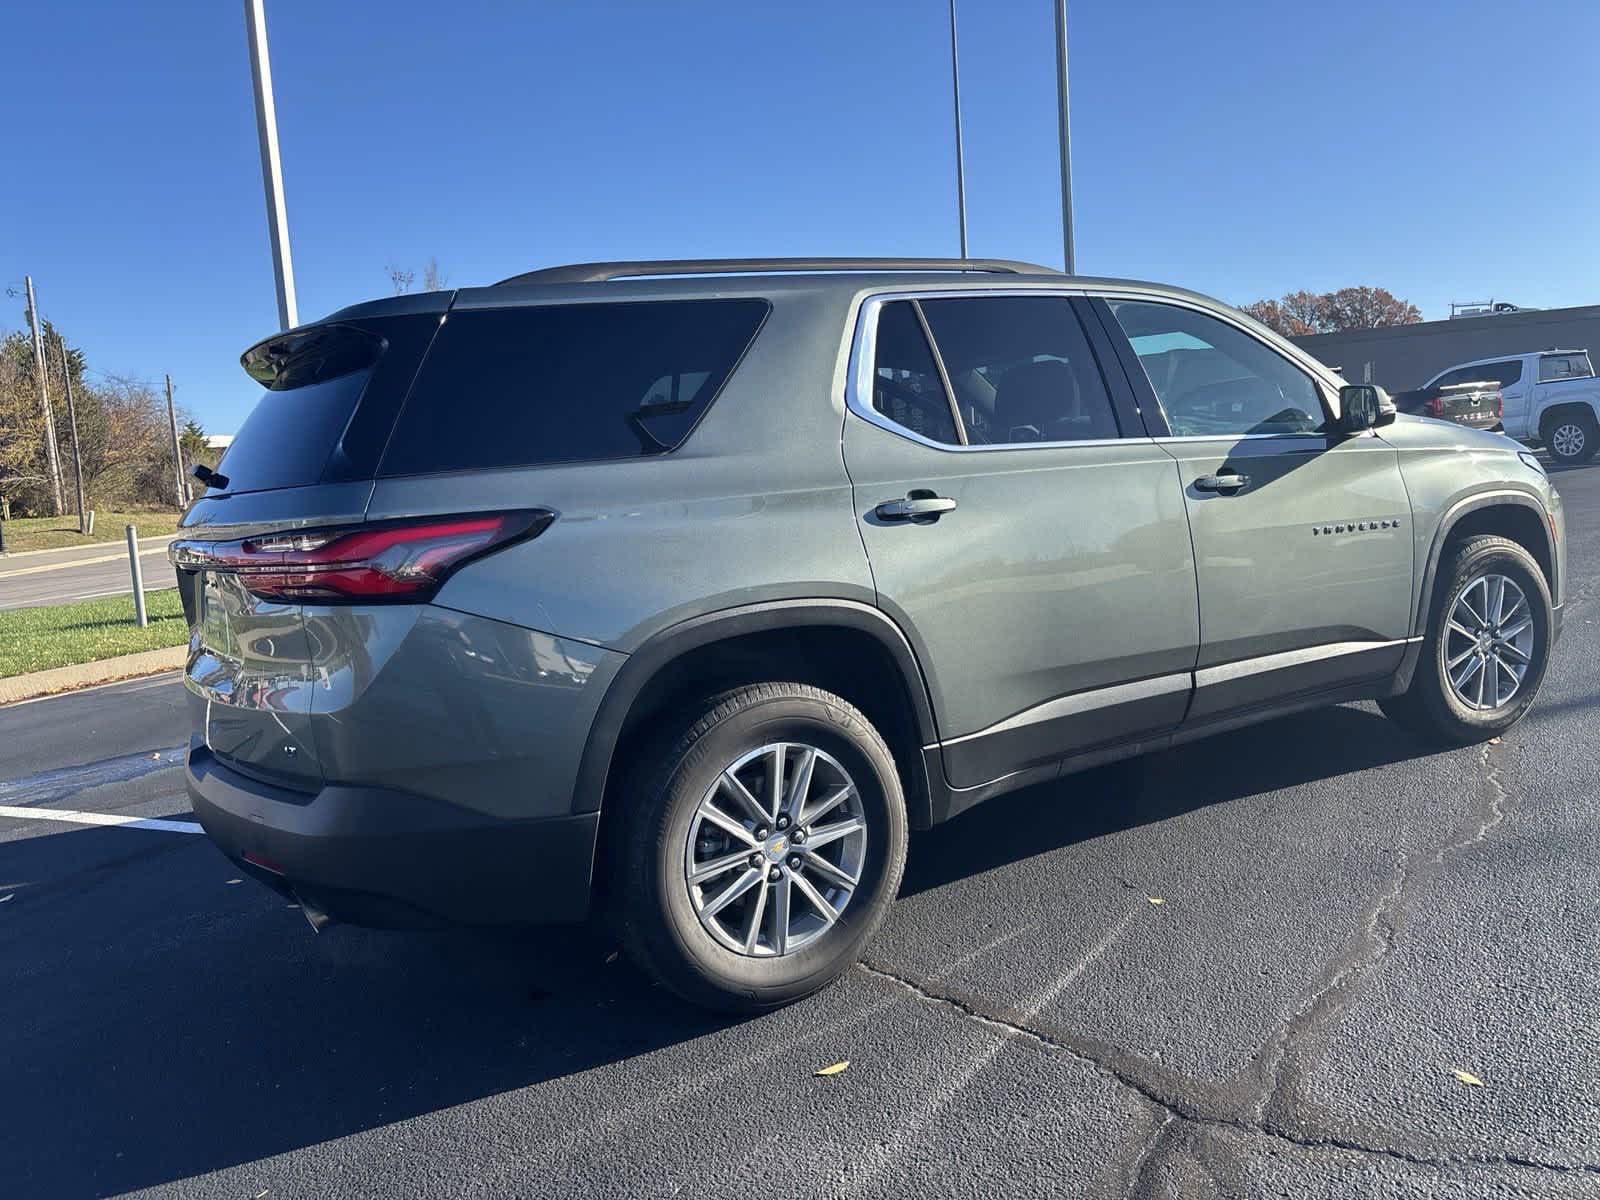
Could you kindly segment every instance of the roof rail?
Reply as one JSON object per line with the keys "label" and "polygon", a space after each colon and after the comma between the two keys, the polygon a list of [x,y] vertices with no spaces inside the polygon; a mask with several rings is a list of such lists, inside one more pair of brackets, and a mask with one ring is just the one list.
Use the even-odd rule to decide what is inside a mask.
{"label": "roof rail", "polygon": [[753,273],[885,271],[940,271],[1019,274],[1061,274],[1053,268],[1015,260],[943,258],[871,258],[867,257],[799,258],[645,260],[573,264],[530,271],[500,281],[496,286],[599,282],[631,277]]}

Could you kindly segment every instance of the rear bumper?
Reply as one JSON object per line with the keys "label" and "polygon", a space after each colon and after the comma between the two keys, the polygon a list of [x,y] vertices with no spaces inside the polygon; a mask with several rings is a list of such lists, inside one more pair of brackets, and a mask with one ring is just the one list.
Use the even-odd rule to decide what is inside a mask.
{"label": "rear bumper", "polygon": [[278,891],[301,899],[339,921],[384,927],[577,921],[587,915],[599,813],[527,820],[505,819],[398,791],[327,785],[314,794],[275,788],[228,769],[197,738],[191,740],[185,779],[195,814],[211,839],[240,867]]}

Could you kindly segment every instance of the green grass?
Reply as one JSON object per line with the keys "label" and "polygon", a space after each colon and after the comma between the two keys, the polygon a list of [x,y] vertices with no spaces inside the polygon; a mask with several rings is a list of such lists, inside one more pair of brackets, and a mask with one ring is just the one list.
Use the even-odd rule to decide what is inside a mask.
{"label": "green grass", "polygon": [[120,542],[125,538],[124,525],[135,524],[140,538],[175,532],[179,513],[174,510],[134,511],[96,511],[94,535],[78,534],[78,520],[76,516],[21,518],[4,521],[7,552],[15,552]]}
{"label": "green grass", "polygon": [[188,627],[176,589],[147,592],[148,627],[141,629],[135,624],[132,595],[100,598],[77,603],[0,611],[0,678],[44,669],[90,662],[135,652],[182,645],[188,641]]}

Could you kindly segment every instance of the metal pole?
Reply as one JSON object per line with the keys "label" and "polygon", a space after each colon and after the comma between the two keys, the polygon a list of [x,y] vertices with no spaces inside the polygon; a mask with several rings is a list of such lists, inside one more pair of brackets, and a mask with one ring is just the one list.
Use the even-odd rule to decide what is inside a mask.
{"label": "metal pole", "polygon": [[37,386],[45,428],[44,432],[53,497],[54,515],[61,516],[63,509],[61,476],[52,407],[48,395],[45,361],[35,295],[31,276],[25,276],[29,315],[31,324]]}
{"label": "metal pole", "polygon": [[1066,273],[1075,274],[1075,258],[1071,169],[1068,71],[1067,0],[1056,0],[1055,7],[1057,81],[1059,120],[1059,142],[1064,265]]}
{"label": "metal pole", "polygon": [[139,627],[146,627],[148,623],[141,569],[138,552],[136,527],[130,523],[125,528],[135,606],[136,621]]}
{"label": "metal pole", "polygon": [[949,0],[950,40],[952,71],[958,211],[960,258],[965,259],[968,254],[966,209],[964,179],[964,168],[957,33],[955,0]]}
{"label": "metal pole", "polygon": [[170,374],[166,374],[165,379],[167,406],[174,454],[178,509],[183,509],[187,504],[188,500],[179,439],[176,423]]}
{"label": "metal pole", "polygon": [[257,123],[269,232],[274,261],[275,279],[280,328],[288,329],[298,324],[297,308],[284,196],[263,0],[245,0],[244,7],[251,61]]}
{"label": "metal pole", "polygon": [[82,464],[75,410],[75,399],[70,376],[70,369],[63,338],[57,337],[64,379],[64,385],[69,414],[69,421],[73,447],[77,508],[80,534],[87,533],[85,500],[83,483]]}

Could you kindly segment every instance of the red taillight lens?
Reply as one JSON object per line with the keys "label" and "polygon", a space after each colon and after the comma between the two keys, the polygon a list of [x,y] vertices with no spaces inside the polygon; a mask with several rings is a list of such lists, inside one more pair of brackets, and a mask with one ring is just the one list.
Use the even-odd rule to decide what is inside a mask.
{"label": "red taillight lens", "polygon": [[1442,399],[1438,397],[1434,397],[1429,399],[1425,402],[1424,407],[1428,415],[1437,417],[1442,415]]}
{"label": "red taillight lens", "polygon": [[181,564],[235,573],[248,591],[261,598],[277,602],[341,603],[420,602],[431,598],[451,572],[475,558],[541,533],[556,515],[548,510],[520,510],[511,512],[423,518],[336,529],[296,531],[210,545],[180,543],[174,547],[174,560]]}
{"label": "red taillight lens", "polygon": [[1494,401],[1494,410],[1496,418],[1503,417],[1503,396],[1501,392],[1496,392],[1493,397]]}

